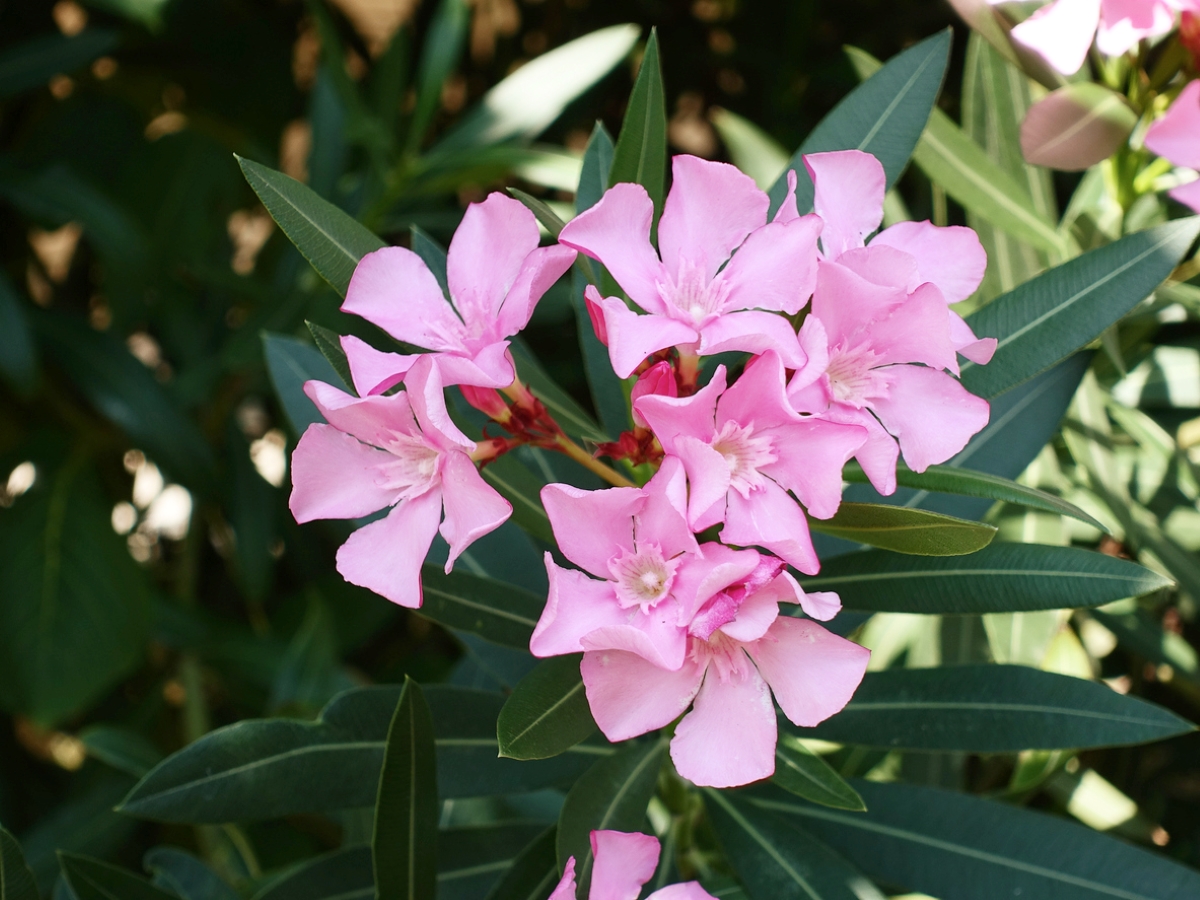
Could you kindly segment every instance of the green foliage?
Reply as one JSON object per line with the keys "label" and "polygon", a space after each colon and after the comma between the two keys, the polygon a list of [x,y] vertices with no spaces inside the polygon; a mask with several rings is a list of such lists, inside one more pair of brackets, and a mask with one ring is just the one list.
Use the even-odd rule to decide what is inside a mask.
{"label": "green foliage", "polygon": [[497,722],[500,755],[515,759],[542,759],[556,756],[590,736],[596,728],[587,702],[580,670],[581,655],[572,654],[548,659],[541,662],[517,685],[501,712]]}
{"label": "green foliage", "polygon": [[667,126],[664,93],[656,32],[652,30],[642,60],[620,133],[613,151],[611,167],[608,176],[608,184],[630,182],[642,185],[654,202],[656,220],[661,214],[664,197],[667,160]]}
{"label": "green foliage", "polygon": [[784,734],[776,746],[776,770],[772,778],[773,783],[791,793],[810,801],[835,808],[862,811],[865,807],[861,798],[845,780],[825,761],[801,742]]}
{"label": "green foliage", "polygon": [[934,513],[887,505],[843,503],[834,516],[826,520],[812,520],[813,529],[829,535],[902,553],[926,556],[957,556],[972,553],[987,546],[995,535],[994,527]]}
{"label": "green foliage", "polygon": [[18,843],[9,832],[0,828],[0,900],[38,900],[39,894],[32,874],[27,867]]}

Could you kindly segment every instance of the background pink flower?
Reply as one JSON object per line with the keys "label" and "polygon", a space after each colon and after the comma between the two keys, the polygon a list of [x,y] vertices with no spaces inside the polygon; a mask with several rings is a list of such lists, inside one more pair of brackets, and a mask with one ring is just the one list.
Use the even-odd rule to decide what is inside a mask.
{"label": "background pink flower", "polygon": [[511,504],[484,482],[469,455],[476,446],[455,427],[447,414],[438,370],[427,356],[412,367],[406,379],[408,391],[359,399],[321,382],[307,381],[305,390],[329,424],[310,424],[293,453],[290,509],[299,523],[326,518],[359,518],[391,506],[388,516],[358,528],[337,552],[337,569],[347,581],[372,590],[403,607],[418,608],[422,602],[420,568],[438,530],[451,546],[445,570],[450,572],[456,559],[472,542],[500,526],[511,515]]}
{"label": "background pink flower", "polygon": [[[1200,81],[1192,81],[1183,90],[1163,117],[1155,122],[1146,133],[1145,146],[1174,165],[1195,170],[1200,169]],[[1200,178],[1169,191],[1169,196],[1200,213]]]}
{"label": "background pink flower", "polygon": [[[627,833],[608,830],[593,830],[590,835],[593,858],[592,877],[588,900],[638,900],[642,887],[654,875],[661,851],[659,841],[651,836],[638,833]],[[693,881],[668,886],[650,894],[645,900],[716,900],[697,883]],[[564,874],[548,900],[583,900],[576,897],[575,858],[570,856],[564,869]]]}

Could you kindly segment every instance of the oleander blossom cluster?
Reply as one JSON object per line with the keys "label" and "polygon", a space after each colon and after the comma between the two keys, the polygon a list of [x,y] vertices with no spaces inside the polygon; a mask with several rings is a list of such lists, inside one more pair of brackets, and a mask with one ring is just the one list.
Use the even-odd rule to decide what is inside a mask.
{"label": "oleander blossom cluster", "polygon": [[[342,576],[407,607],[421,605],[420,568],[438,531],[449,546],[446,572],[469,544],[503,524],[512,508],[480,475],[477,466],[524,444],[563,452],[616,485],[600,491],[549,483],[540,494],[557,546],[544,555],[550,591],[529,647],[538,658],[582,652],[581,673],[593,716],[607,738],[619,742],[675,723],[670,752],[679,773],[699,785],[728,788],[773,774],[779,711],[796,726],[813,726],[845,707],[864,675],[869,651],[821,626],[841,609],[836,593],[806,592],[795,575],[819,571],[808,520],[834,517],[841,501],[843,467],[854,458],[881,493],[894,492],[899,458],[917,472],[951,458],[988,422],[989,406],[958,383],[959,357],[986,364],[996,341],[977,337],[950,306],[976,290],[987,260],[972,230],[907,222],[880,231],[886,179],[880,162],[865,152],[845,151],[806,156],[816,211],[800,215],[792,171],[787,196],[772,216],[768,196],[735,167],[688,156],[674,157],[671,184],[653,242],[654,202],[639,184],[618,184],[563,228],[555,245],[540,248],[535,218],[519,203],[498,193],[469,208],[449,248],[444,286],[414,252],[393,246],[363,257],[343,305],[424,354],[383,353],[354,338],[341,341],[358,397],[312,381],[305,388],[328,423],[310,426],[294,452],[292,509],[298,519],[357,518],[387,508],[386,516],[359,527],[337,553]],[[631,384],[631,429],[589,453],[571,440],[517,374],[508,341],[527,324],[538,299],[572,264],[579,252],[601,263],[626,296],[604,296],[593,284],[584,292],[589,315],[617,375]],[[506,435],[471,442],[450,420],[443,391],[452,386]]]}

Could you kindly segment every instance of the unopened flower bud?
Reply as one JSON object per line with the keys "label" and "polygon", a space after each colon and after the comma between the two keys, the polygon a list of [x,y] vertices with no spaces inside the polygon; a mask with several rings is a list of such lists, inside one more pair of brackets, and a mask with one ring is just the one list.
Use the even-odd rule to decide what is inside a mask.
{"label": "unopened flower bud", "polygon": [[503,424],[511,419],[512,415],[508,405],[503,396],[494,389],[465,385],[461,385],[460,389],[466,401],[473,407],[487,415],[493,420]]}
{"label": "unopened flower bud", "polygon": [[1185,10],[1182,14],[1179,30],[1179,38],[1181,45],[1191,54],[1193,66],[1200,69],[1200,13]]}
{"label": "unopened flower bud", "polygon": [[643,372],[631,390],[632,417],[635,424],[643,428],[649,427],[648,423],[637,410],[636,402],[640,397],[648,394],[672,397],[678,397],[678,386],[674,369],[668,361],[661,361]]}
{"label": "unopened flower bud", "polygon": [[602,299],[600,294],[596,287],[589,285],[585,288],[584,299],[586,308],[595,333],[601,344],[608,347],[608,338],[603,311],[600,304]]}

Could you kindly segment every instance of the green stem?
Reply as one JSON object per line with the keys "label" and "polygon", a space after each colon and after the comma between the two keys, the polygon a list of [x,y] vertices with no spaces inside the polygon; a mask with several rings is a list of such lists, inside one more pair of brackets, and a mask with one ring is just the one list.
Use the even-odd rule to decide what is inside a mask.
{"label": "green stem", "polygon": [[593,457],[563,434],[559,434],[553,447],[611,484],[620,487],[638,487],[635,482]]}

